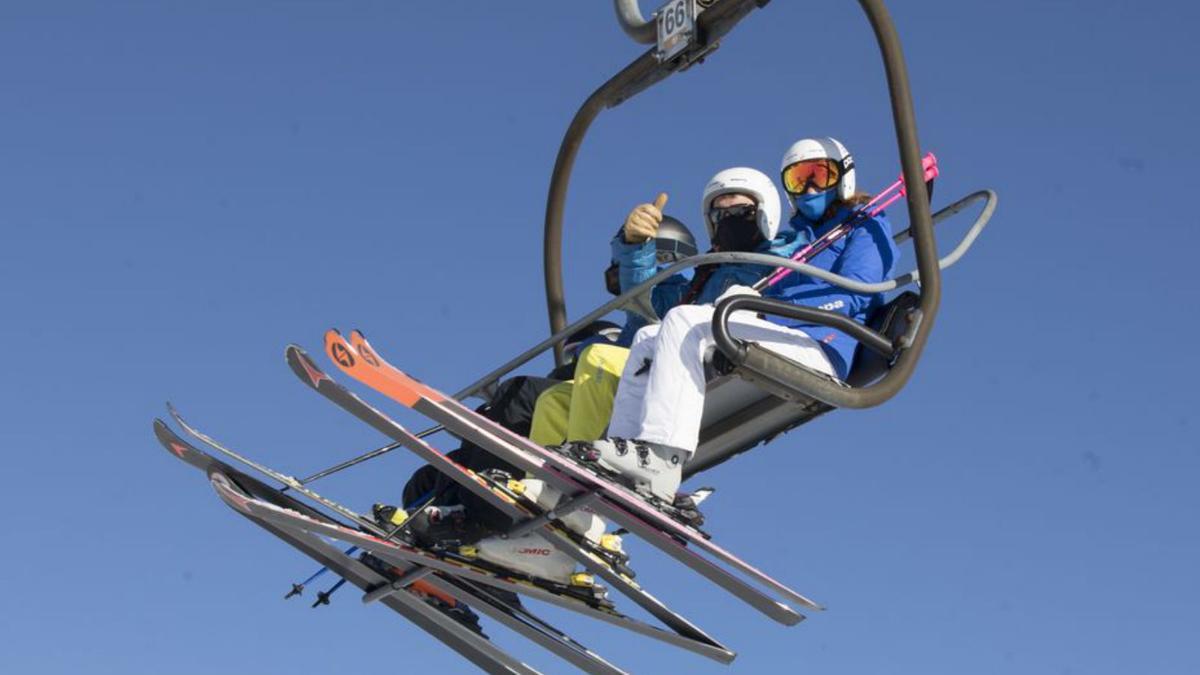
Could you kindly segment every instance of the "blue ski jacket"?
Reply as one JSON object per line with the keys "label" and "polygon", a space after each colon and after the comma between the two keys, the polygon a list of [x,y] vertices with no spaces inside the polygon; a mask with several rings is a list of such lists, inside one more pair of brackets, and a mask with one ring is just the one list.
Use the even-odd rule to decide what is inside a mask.
{"label": "blue ski jacket", "polygon": [[[613,259],[618,262],[621,290],[625,292],[642,283],[660,271],[656,259],[654,240],[636,244],[627,244],[619,231],[611,244]],[[706,279],[702,288],[690,302],[694,304],[712,303],[728,288],[735,285],[751,286],[775,268],[769,266],[738,264],[718,265]],[[692,279],[682,274],[676,274],[658,283],[651,292],[651,303],[658,316],[662,317],[672,308],[683,303],[692,285]],[[781,232],[772,242],[762,242],[754,252],[789,257],[805,243],[798,231],[790,229]],[[627,311],[627,322],[617,342],[624,346],[631,345],[635,332],[648,323],[638,314]],[[696,274],[704,274],[704,268],[696,268]]]}
{"label": "blue ski jacket", "polygon": [[[856,226],[848,236],[843,237],[809,261],[811,265],[864,283],[878,283],[892,276],[900,254],[893,241],[890,223],[882,213]],[[860,322],[865,322],[870,314],[884,302],[882,294],[855,293],[808,275],[793,272],[768,289],[764,296],[782,299],[795,304],[838,312]],[[839,378],[845,379],[851,366],[857,342],[847,334],[831,328],[779,317],[768,317],[772,322],[804,331],[823,346]],[[798,214],[789,222],[804,241],[813,241],[850,217],[853,211],[850,207],[844,207],[828,219],[814,225]]]}

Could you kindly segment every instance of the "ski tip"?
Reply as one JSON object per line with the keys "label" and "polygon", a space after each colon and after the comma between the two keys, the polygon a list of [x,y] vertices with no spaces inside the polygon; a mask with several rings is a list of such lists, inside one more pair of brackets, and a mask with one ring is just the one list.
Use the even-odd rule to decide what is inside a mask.
{"label": "ski tip", "polygon": [[329,328],[324,335],[324,347],[327,353],[333,345],[338,344],[349,346],[349,343],[339,330],[335,328]]}
{"label": "ski tip", "polygon": [[160,418],[155,418],[152,426],[154,435],[158,443],[178,456],[182,458],[182,452],[175,447],[179,442],[177,436],[165,422]]}
{"label": "ski tip", "polygon": [[285,350],[285,361],[287,364],[292,365],[297,362],[307,361],[311,363],[312,359],[304,349],[294,344],[289,344]]}
{"label": "ski tip", "polygon": [[286,362],[290,369],[304,382],[313,388],[319,390],[319,386],[322,380],[333,381],[316,364],[314,360],[301,347],[290,345],[286,354]]}
{"label": "ski tip", "polygon": [[155,418],[153,425],[154,434],[161,442],[168,443],[177,443],[182,442],[178,434],[161,418]]}
{"label": "ski tip", "polygon": [[357,365],[358,353],[354,346],[349,342],[335,329],[330,329],[325,336],[324,350],[327,357],[344,371],[352,374]]}
{"label": "ski tip", "polygon": [[203,453],[199,451],[178,436],[162,419],[156,418],[153,425],[155,436],[160,445],[178,458],[198,468],[207,469],[209,464]]}
{"label": "ski tip", "polygon": [[178,424],[186,430],[190,429],[190,425],[186,422],[177,408],[171,403],[167,402],[167,408],[170,415]]}
{"label": "ski tip", "polygon": [[156,417],[153,422],[153,430],[155,435],[160,441],[165,440],[169,441],[174,439],[178,436],[163,419]]}

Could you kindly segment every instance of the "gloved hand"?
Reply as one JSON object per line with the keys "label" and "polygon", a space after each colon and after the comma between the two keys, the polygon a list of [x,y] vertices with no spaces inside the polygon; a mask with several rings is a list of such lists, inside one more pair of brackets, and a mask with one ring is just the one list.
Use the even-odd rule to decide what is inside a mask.
{"label": "gloved hand", "polygon": [[623,237],[625,242],[631,244],[646,242],[656,237],[658,227],[663,218],[662,209],[668,201],[667,193],[659,193],[653,204],[646,203],[636,206],[628,215],[623,226]]}
{"label": "gloved hand", "polygon": [[742,285],[733,285],[726,289],[714,302],[714,306],[727,298],[743,295],[761,297],[760,292],[750,287]]}

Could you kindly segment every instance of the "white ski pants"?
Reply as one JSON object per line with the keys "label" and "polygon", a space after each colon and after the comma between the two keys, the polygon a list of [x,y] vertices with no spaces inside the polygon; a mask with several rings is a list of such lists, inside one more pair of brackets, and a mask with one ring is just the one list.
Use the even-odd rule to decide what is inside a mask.
{"label": "white ski pants", "polygon": [[[714,308],[710,305],[683,305],[670,310],[660,324],[647,326],[637,333],[619,383],[608,433],[611,438],[639,439],[694,453],[697,447],[706,390],[704,361],[708,353],[716,347],[711,324]],[[828,374],[833,374],[833,367],[819,344],[804,332],[769,322],[747,311],[733,313],[729,318],[730,333],[740,339],[752,341],[810,368]],[[652,360],[648,371],[643,368],[647,359]]]}

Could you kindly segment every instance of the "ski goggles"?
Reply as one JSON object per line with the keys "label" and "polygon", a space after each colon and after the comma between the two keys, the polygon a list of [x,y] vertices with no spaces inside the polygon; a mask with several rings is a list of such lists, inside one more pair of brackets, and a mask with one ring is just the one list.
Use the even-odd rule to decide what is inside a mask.
{"label": "ski goggles", "polygon": [[815,159],[799,161],[788,166],[782,171],[782,180],[787,193],[798,194],[805,192],[810,185],[818,190],[825,190],[835,187],[841,179],[843,172],[842,164],[830,158]]}
{"label": "ski goggles", "polygon": [[696,247],[687,242],[675,239],[660,238],[656,238],[656,261],[660,264],[666,264],[673,263],[696,254],[697,252]]}
{"label": "ski goggles", "polygon": [[756,204],[739,204],[734,206],[720,208],[716,207],[710,208],[708,212],[709,221],[714,227],[723,220],[730,218],[745,219],[756,217],[758,208]]}

